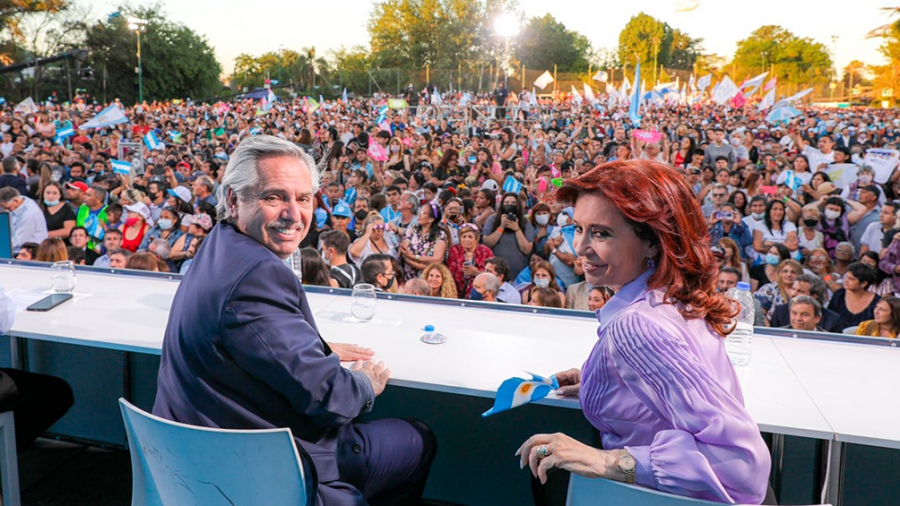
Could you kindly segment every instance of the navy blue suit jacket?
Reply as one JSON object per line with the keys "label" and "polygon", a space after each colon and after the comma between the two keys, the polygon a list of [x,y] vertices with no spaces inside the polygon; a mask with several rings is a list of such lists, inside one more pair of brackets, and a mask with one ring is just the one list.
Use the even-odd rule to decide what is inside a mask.
{"label": "navy blue suit jacket", "polygon": [[241,233],[232,224],[222,222],[207,237],[176,292],[165,333],[154,414],[175,421],[200,426],[237,429],[290,428],[298,444],[310,454],[321,482],[338,480],[337,447],[342,431],[360,414],[371,409],[375,397],[371,383],[364,375],[344,369],[319,334],[300,282],[280,258],[254,239]]}

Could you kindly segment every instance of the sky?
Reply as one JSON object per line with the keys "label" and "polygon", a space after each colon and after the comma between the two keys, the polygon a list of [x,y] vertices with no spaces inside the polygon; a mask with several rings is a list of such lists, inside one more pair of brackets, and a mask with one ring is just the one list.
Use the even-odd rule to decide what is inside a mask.
{"label": "sky", "polygon": [[[681,0],[633,0],[626,2],[611,2],[592,0],[518,0],[519,8],[527,17],[551,14],[568,28],[586,35],[595,47],[612,49],[617,46],[619,32],[633,15],[644,12],[688,33],[691,37],[702,38],[704,51],[731,58],[738,43],[758,27],[768,24],[780,25],[799,36],[812,38],[833,51],[832,36],[837,35],[836,60],[840,69],[853,60],[880,65],[885,60],[878,51],[879,39],[865,39],[868,31],[897,19],[879,9],[884,6],[900,6],[900,1],[854,0],[851,7],[844,3],[797,0],[755,0],[748,2],[717,0],[700,0],[697,9],[686,13],[676,12],[675,7]],[[170,19],[183,23],[205,37],[213,47],[226,75],[231,73],[234,58],[241,53],[257,55],[283,47],[297,50],[314,45],[318,55],[325,55],[329,50],[368,44],[368,36],[365,26],[376,0],[341,0],[329,2],[274,0],[160,0]],[[105,18],[119,2],[111,0],[95,0],[92,4],[95,16]],[[151,3],[146,1],[132,1],[138,5]]]}

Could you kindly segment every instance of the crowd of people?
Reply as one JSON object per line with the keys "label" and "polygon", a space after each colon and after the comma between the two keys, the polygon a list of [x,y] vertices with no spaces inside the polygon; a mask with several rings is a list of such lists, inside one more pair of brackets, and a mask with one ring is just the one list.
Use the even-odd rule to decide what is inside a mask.
{"label": "crowd of people", "polygon": [[[174,102],[119,106],[130,121],[97,129],[81,129],[103,106],[82,95],[72,104],[47,103],[27,112],[6,103],[0,113],[2,167],[0,206],[11,215],[14,251],[18,259],[51,262],[65,260],[106,268],[185,272],[220,217],[216,211],[222,175],[239,141],[264,133],[290,140],[313,156],[321,172],[320,192],[315,195],[315,222],[301,245],[303,284],[348,288],[367,282],[378,290],[427,296],[596,311],[615,294],[609,287],[588,285],[572,241],[581,232],[570,208],[553,199],[557,186],[611,160],[648,159],[672,165],[686,177],[709,227],[710,247],[719,264],[718,287],[723,291],[748,281],[756,298],[756,324],[810,331],[845,332],[895,338],[900,329],[900,172],[890,159],[873,167],[867,152],[895,148],[900,139],[900,111],[893,109],[829,109],[800,105],[801,116],[771,125],[752,103],[736,110],[704,100],[694,104],[646,104],[639,125],[633,124],[626,109],[559,94],[541,98],[502,91],[489,94],[445,93],[437,102],[424,91],[406,108],[388,109],[386,96],[317,102],[302,98],[264,104],[247,98],[212,104]],[[157,146],[144,140],[149,132],[164,142]],[[115,170],[113,161],[129,163],[130,171]],[[661,134],[649,143],[637,131]]]}

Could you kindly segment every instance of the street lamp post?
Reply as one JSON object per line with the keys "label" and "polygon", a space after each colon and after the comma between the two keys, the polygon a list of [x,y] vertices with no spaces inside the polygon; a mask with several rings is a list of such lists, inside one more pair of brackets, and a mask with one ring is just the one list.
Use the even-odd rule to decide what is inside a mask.
{"label": "street lamp post", "polygon": [[128,26],[130,30],[135,31],[137,38],[137,54],[138,66],[137,71],[139,79],[139,104],[143,103],[142,61],[140,36],[141,32],[146,30],[147,21],[139,18],[130,17],[128,18],[129,24]]}
{"label": "street lamp post", "polygon": [[[508,79],[510,67],[510,55],[509,46],[510,38],[518,34],[519,28],[515,15],[511,13],[504,13],[495,18],[494,25],[495,32],[500,36],[504,38],[505,45],[504,56],[504,87],[508,89]],[[524,86],[524,75],[522,80]]]}

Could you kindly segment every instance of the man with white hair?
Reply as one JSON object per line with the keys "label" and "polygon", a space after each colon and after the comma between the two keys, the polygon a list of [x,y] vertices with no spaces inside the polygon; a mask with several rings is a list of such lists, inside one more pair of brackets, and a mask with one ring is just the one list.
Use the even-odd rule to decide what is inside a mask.
{"label": "man with white hair", "polygon": [[[154,414],[174,421],[208,427],[239,429],[291,428],[296,445],[318,482],[313,491],[319,504],[345,506],[366,505],[371,500],[386,504],[418,504],[435,454],[435,439],[429,428],[417,420],[388,419],[356,424],[353,420],[371,409],[391,374],[382,362],[369,361],[375,352],[357,346],[326,343],[319,332],[300,281],[286,264],[312,225],[315,194],[320,183],[314,160],[296,145],[276,137],[260,135],[243,140],[232,155],[221,182],[221,197],[217,208],[220,221],[207,236],[175,294],[164,339]],[[349,370],[342,367],[340,361],[357,361]]]}
{"label": "man with white hair", "polygon": [[10,213],[10,222],[12,237],[12,251],[16,254],[23,244],[27,242],[41,243],[48,235],[46,220],[40,207],[31,199],[21,195],[18,190],[11,187],[0,188],[0,208]]}
{"label": "man with white hair", "polygon": [[496,276],[488,272],[484,272],[479,274],[474,278],[471,291],[468,297],[473,300],[481,300],[485,302],[498,302],[497,297],[500,287],[500,281]]}

